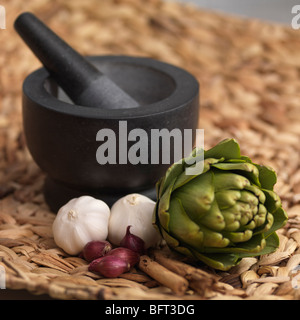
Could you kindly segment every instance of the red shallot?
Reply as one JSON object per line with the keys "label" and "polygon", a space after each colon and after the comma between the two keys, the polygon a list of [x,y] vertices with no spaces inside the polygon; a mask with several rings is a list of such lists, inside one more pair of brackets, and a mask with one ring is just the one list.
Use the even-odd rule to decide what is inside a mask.
{"label": "red shallot", "polygon": [[112,245],[107,241],[89,241],[84,247],[82,252],[83,258],[89,262],[90,262],[105,255],[106,254],[112,249]]}
{"label": "red shallot", "polygon": [[109,278],[113,278],[117,277],[126,272],[130,270],[130,264],[123,259],[117,256],[111,255],[107,255],[105,256],[97,259],[92,262],[89,266],[88,270],[94,272],[98,273],[103,276]]}
{"label": "red shallot", "polygon": [[144,240],[139,237],[135,235],[130,232],[131,225],[129,225],[128,227],[127,225],[126,233],[123,239],[121,240],[120,245],[122,247],[127,248],[138,253],[138,254],[143,255],[145,252],[145,244]]}
{"label": "red shallot", "polygon": [[127,248],[123,247],[117,247],[119,248],[112,249],[112,250],[108,252],[106,256],[116,256],[122,259],[128,263],[129,263],[130,267],[132,267],[138,263],[140,258],[140,255],[136,252]]}

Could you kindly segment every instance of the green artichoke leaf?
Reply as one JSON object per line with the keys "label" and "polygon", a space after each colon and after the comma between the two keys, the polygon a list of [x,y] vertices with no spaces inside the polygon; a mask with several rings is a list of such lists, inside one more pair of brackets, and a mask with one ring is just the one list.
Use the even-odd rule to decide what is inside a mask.
{"label": "green artichoke leaf", "polygon": [[245,247],[243,248],[234,248],[235,252],[234,250],[227,250],[231,248],[222,248],[222,253],[211,253],[203,252],[199,253],[191,248],[190,250],[196,258],[205,263],[211,267],[219,270],[226,271],[240,262],[241,259],[245,257],[258,256],[268,254],[274,252],[278,248],[279,244],[279,239],[276,233],[272,233],[266,240],[260,237],[255,237],[247,242],[248,247],[246,247],[246,243],[244,243]]}
{"label": "green artichoke leaf", "polygon": [[[233,243],[238,245],[243,242],[246,242],[251,239],[253,235],[253,231],[249,229],[245,229],[244,231],[239,231],[231,232],[225,231],[224,230],[223,235],[227,238]],[[235,250],[232,251],[235,252]]]}
{"label": "green artichoke leaf", "polygon": [[252,252],[239,253],[239,257],[242,258],[244,257],[259,256],[272,253],[279,247],[279,239],[277,234],[275,233],[277,232],[273,232],[269,237],[265,238],[265,245],[262,249],[261,251],[254,253],[256,252],[250,253]]}
{"label": "green artichoke leaf", "polygon": [[276,211],[281,205],[281,200],[278,194],[277,194],[273,191],[265,189],[262,189],[266,197],[266,200],[264,204],[268,210],[268,211],[272,213]]}
{"label": "green artichoke leaf", "polygon": [[215,198],[217,202],[219,207],[221,210],[228,209],[235,205],[237,201],[241,198],[241,191],[239,190],[221,190],[215,193]]}
{"label": "green artichoke leaf", "polygon": [[197,250],[205,246],[225,247],[229,244],[229,240],[223,237],[221,233],[213,231],[209,229],[202,225],[199,225],[190,219],[190,218],[185,211],[179,199],[173,197],[170,202],[170,216],[169,225],[170,235],[175,238],[178,239],[181,244],[187,244],[187,245],[197,249]]}
{"label": "green artichoke leaf", "polygon": [[173,187],[174,184],[176,180],[175,179],[169,184],[167,189],[162,195],[158,204],[157,212],[158,218],[162,227],[166,229],[168,232],[169,218],[170,220],[168,209],[169,211],[170,200]]}
{"label": "green artichoke leaf", "polygon": [[204,155],[205,159],[208,158],[220,158],[231,159],[239,159],[241,158],[240,149],[239,145],[235,139],[225,139],[212,148],[206,151],[205,151]]}
{"label": "green artichoke leaf", "polygon": [[242,160],[245,162],[252,163],[253,164],[252,160],[250,160],[252,159],[247,156],[242,155],[241,157],[241,161]]}
{"label": "green artichoke leaf", "polygon": [[231,189],[232,190],[242,190],[246,188],[248,185],[250,188],[251,184],[250,181],[246,178],[238,174],[233,173],[229,172],[221,172],[217,171],[219,172],[214,172],[214,178],[215,192]]}
{"label": "green artichoke leaf", "polygon": [[233,164],[238,163],[246,163],[248,162],[242,159],[243,156],[240,157],[242,158],[234,159],[226,159],[226,160],[225,162],[225,158],[223,162],[226,163],[235,163]]}
{"label": "green artichoke leaf", "polygon": [[249,229],[244,230],[246,231],[231,231],[233,232],[225,231],[224,230],[223,235],[232,242],[235,243],[245,242],[252,238],[252,234],[253,236],[253,231]]}
{"label": "green artichoke leaf", "polygon": [[[232,251],[221,253],[206,253],[200,252],[202,253],[196,251],[191,248],[190,249],[195,258],[203,262],[212,268],[217,269],[223,271],[227,271],[240,262],[242,258],[247,257],[255,256],[259,256],[272,253],[278,248],[279,244],[279,239],[276,233],[274,232],[266,239],[261,240],[263,244],[260,248],[259,244],[255,248],[255,240],[252,246],[256,249],[252,251],[245,249],[240,248],[239,252],[235,253]],[[256,239],[257,243],[260,241]],[[221,250],[224,250],[228,248],[225,248]]]}
{"label": "green artichoke leaf", "polygon": [[157,181],[155,186],[156,190],[156,195],[159,196],[160,196],[160,189],[163,178],[162,178]]}
{"label": "green artichoke leaf", "polygon": [[190,249],[195,258],[203,262],[207,265],[215,269],[217,269],[223,271],[227,271],[237,264],[239,261],[239,256],[238,254],[230,253],[200,253],[192,249]]}
{"label": "green artichoke leaf", "polygon": [[250,163],[237,162],[235,163],[219,163],[211,165],[215,168],[222,170],[226,170],[237,173],[247,178],[253,183],[260,187],[259,175],[259,171],[256,166]]}
{"label": "green artichoke leaf", "polygon": [[242,201],[237,201],[233,206],[227,209],[223,209],[222,212],[226,225],[227,226],[223,229],[226,231],[243,231],[247,229],[253,229],[254,226],[251,223],[255,217],[255,216],[257,212],[257,206],[254,206],[249,203],[241,202]]}
{"label": "green artichoke leaf", "polygon": [[171,182],[175,182],[179,175],[183,172],[184,172],[184,166],[183,161],[179,161],[171,165],[167,170],[164,177],[160,180],[160,182],[159,195],[158,193],[159,198],[162,197],[162,196],[170,184]]}
{"label": "green artichoke leaf", "polygon": [[266,197],[263,191],[257,186],[252,184],[253,185],[246,185],[244,188],[244,189],[249,191],[253,193],[259,200],[260,203],[264,204],[264,203],[266,199]]}
{"label": "green artichoke leaf", "polygon": [[219,231],[223,230],[225,227],[225,221],[223,216],[219,208],[218,204],[216,200],[214,200],[210,208],[205,215],[200,218],[196,216],[190,217],[194,221],[198,224],[203,225],[208,228],[212,230]]}
{"label": "green artichoke leaf", "polygon": [[267,218],[268,212],[266,208],[263,204],[259,204],[258,207],[258,211],[256,215],[254,216],[253,221],[255,222],[256,226],[255,234],[262,231],[267,223]]}
{"label": "green artichoke leaf", "polygon": [[168,245],[169,246],[174,249],[178,248],[179,244],[180,244],[178,240],[173,237],[165,230],[161,226],[160,231],[163,238],[164,238]]}
{"label": "green artichoke leaf", "polygon": [[204,153],[205,151],[201,148],[196,147],[196,148],[193,149],[190,155],[182,159],[184,166],[189,166],[193,165],[198,162],[203,160],[204,158]]}
{"label": "green artichoke leaf", "polygon": [[182,205],[180,200],[174,197],[170,201],[170,206],[169,211],[170,209],[171,214],[169,214],[169,221],[168,230],[171,236],[177,239],[181,242],[192,245],[192,246],[201,247],[203,246],[204,237],[203,232],[198,225],[189,218],[184,209]]}
{"label": "green artichoke leaf", "polygon": [[[175,190],[181,187],[193,179],[198,177],[199,175],[200,174],[192,175],[187,175],[185,171],[183,171],[179,176],[177,179],[175,184],[173,190]],[[211,166],[211,164],[217,163],[224,160],[223,158],[219,159],[208,158],[210,159],[204,159],[204,166],[202,174],[206,173],[210,168]]]}
{"label": "green artichoke leaf", "polygon": [[251,205],[253,207],[257,207],[259,203],[259,200],[253,193],[246,190],[242,190],[241,192],[240,190],[240,198],[238,200],[241,202],[247,203]]}
{"label": "green artichoke leaf", "polygon": [[239,253],[252,254],[258,254],[265,248],[266,244],[266,240],[263,234],[259,234],[252,237],[248,240],[244,242],[238,243],[233,243],[229,246],[223,248],[207,247],[202,249],[201,252],[206,253],[234,253],[241,254]]}
{"label": "green artichoke leaf", "polygon": [[210,208],[214,199],[214,195],[213,172],[209,171],[205,173],[198,176],[197,177],[173,192],[172,197],[177,197],[181,202],[185,210],[192,219],[196,221],[204,215]]}
{"label": "green artichoke leaf", "polygon": [[261,185],[261,186],[263,189],[272,190],[277,181],[277,177],[276,173],[271,167],[255,164],[257,167],[259,171],[259,178]]}
{"label": "green artichoke leaf", "polygon": [[237,207],[238,206],[233,206],[233,207],[228,209],[222,210],[222,214],[224,218],[225,223],[225,227],[224,230],[227,231],[235,231],[239,229],[240,227],[240,223],[241,215]]}
{"label": "green artichoke leaf", "polygon": [[264,227],[261,232],[265,234],[267,232],[269,231],[267,230],[270,230],[274,222],[274,216],[270,213],[268,212],[266,216],[266,219]]}
{"label": "green artichoke leaf", "polygon": [[283,227],[286,223],[288,218],[287,214],[283,208],[281,207],[276,210],[276,211],[272,213],[272,215],[274,219],[273,223],[270,229],[266,232],[265,231],[265,236],[266,238],[270,236],[269,235],[273,233],[277,230]]}
{"label": "green artichoke leaf", "polygon": [[191,251],[188,247],[177,246],[173,248],[174,250],[183,255],[189,257],[193,259],[191,260],[195,260],[195,256],[193,255]]}
{"label": "green artichoke leaf", "polygon": [[158,200],[155,204],[155,205],[152,216],[152,225],[158,229],[159,229],[159,223],[157,218],[158,210],[159,203]]}

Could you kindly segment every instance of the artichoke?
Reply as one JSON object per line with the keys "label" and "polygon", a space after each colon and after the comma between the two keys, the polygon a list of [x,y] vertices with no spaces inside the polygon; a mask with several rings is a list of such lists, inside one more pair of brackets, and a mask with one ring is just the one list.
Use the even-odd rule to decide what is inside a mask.
{"label": "artichoke", "polygon": [[[287,220],[287,215],[283,209],[279,196],[273,191],[273,187],[277,180],[276,173],[269,167],[253,163],[249,157],[241,156],[239,144],[233,139],[226,139],[207,151],[195,148],[189,157],[185,158],[169,167],[165,175],[157,182],[157,200],[152,222],[158,229],[169,247],[184,255],[203,262],[213,268],[226,271],[235,265],[244,257],[257,256],[270,253],[276,250],[279,244],[279,239],[275,231],[284,226]],[[194,159],[194,165],[199,161],[203,161],[203,173],[188,176],[185,169],[191,165],[191,159]]]}

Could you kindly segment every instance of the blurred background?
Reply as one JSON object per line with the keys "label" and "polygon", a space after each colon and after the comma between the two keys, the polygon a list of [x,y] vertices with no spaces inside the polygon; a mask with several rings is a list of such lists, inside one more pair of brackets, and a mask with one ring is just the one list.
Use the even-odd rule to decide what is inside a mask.
{"label": "blurred background", "polygon": [[269,21],[273,21],[278,23],[287,24],[291,23],[292,16],[291,10],[293,6],[300,3],[296,0],[230,0],[180,0],[180,2],[191,3],[203,8],[214,10],[231,14],[235,14],[240,15],[246,17],[256,18]]}

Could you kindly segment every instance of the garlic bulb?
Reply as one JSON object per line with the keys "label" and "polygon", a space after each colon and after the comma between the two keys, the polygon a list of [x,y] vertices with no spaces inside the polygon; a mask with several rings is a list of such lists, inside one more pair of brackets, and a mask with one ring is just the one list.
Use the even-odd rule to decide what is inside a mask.
{"label": "garlic bulb", "polygon": [[52,229],[55,243],[66,252],[71,255],[76,255],[81,252],[84,247],[89,241],[96,240],[101,241],[106,240],[108,233],[108,224],[110,213],[110,209],[105,202],[102,201],[89,196],[80,196],[82,197],[72,199],[66,204],[60,208],[53,223]]}
{"label": "garlic bulb", "polygon": [[130,194],[116,201],[112,206],[108,229],[108,238],[110,242],[116,245],[120,245],[120,243],[126,234],[127,226],[131,226],[130,232],[144,240],[146,249],[159,243],[161,239],[159,232],[155,228],[152,223],[152,217],[155,206],[155,202],[143,195],[134,193],[135,194]]}

